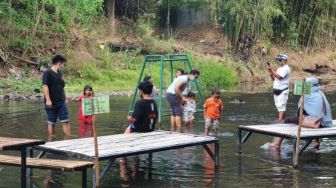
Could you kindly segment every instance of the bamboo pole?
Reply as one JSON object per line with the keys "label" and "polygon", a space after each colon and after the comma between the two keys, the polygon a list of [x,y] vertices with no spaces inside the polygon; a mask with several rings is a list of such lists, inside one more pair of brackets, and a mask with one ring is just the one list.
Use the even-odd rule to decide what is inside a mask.
{"label": "bamboo pole", "polygon": [[305,79],[303,82],[302,89],[301,100],[301,104],[299,118],[299,123],[297,131],[296,146],[296,150],[294,164],[293,163],[294,168],[297,168],[298,166],[298,161],[300,150],[300,142],[301,130],[303,118],[304,102],[304,93]]}
{"label": "bamboo pole", "polygon": [[99,187],[100,170],[99,166],[99,162],[98,145],[97,136],[96,127],[94,121],[95,121],[94,119],[92,123],[93,129],[94,144],[95,154],[95,159],[94,163],[96,176],[95,175],[96,179],[96,183],[96,187]]}
{"label": "bamboo pole", "polygon": [[[94,143],[95,157],[94,165],[95,171],[95,187],[99,187],[100,172],[99,163],[99,159],[98,146],[97,133],[95,123],[94,117],[92,122],[93,132]],[[92,109],[93,115],[95,112],[94,99],[93,97],[91,99]]]}

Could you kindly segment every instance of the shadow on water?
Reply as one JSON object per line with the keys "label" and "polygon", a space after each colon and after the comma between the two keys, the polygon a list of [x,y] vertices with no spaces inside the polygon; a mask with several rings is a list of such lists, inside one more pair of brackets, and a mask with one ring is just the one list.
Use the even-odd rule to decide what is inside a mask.
{"label": "shadow on water", "polygon": [[[209,187],[318,187],[336,187],[335,177],[336,171],[335,161],[336,153],[335,149],[336,139],[323,139],[319,152],[310,148],[301,156],[299,170],[294,170],[291,166],[291,142],[285,142],[280,152],[263,150],[260,148],[265,142],[270,141],[270,137],[259,135],[252,135],[250,139],[243,147],[243,155],[237,155],[236,126],[250,124],[268,124],[276,119],[277,113],[273,103],[272,93],[244,93],[226,92],[221,95],[225,106],[221,121],[219,138],[220,142],[220,168],[214,170],[211,158],[205,153],[201,147],[194,147],[156,153],[154,154],[152,167],[148,169],[147,156],[143,155],[138,158],[129,157],[125,163],[116,161],[103,179],[101,187]],[[0,101],[0,124],[1,136],[8,136],[47,139],[46,115],[43,104],[39,102],[6,102]],[[111,113],[97,116],[97,127],[99,135],[118,134],[123,132],[127,126],[126,117],[130,100],[128,97],[112,97],[111,102]],[[81,173],[62,173],[43,170],[34,170],[34,176],[33,181],[36,187],[81,187]],[[18,187],[20,179],[12,174],[19,174],[19,169],[15,167],[0,166],[0,187]],[[203,114],[196,114],[193,127],[185,128],[186,133],[203,134],[204,128]],[[78,103],[72,102],[69,109],[72,132],[78,138],[78,125],[77,121]],[[288,107],[288,115],[295,114],[298,97],[291,95]],[[161,129],[170,130],[168,117],[164,117]],[[61,140],[63,136],[61,127],[57,124],[57,139]],[[335,100],[328,95],[336,118]],[[235,99],[241,99],[246,102],[242,104],[229,103]],[[90,186],[92,179],[88,177]],[[90,133],[84,132],[85,136]]]}

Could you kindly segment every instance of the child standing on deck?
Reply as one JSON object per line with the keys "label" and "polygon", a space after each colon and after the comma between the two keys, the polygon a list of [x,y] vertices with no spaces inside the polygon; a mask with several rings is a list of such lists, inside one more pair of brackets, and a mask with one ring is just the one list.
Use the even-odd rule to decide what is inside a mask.
{"label": "child standing on deck", "polygon": [[204,108],[205,128],[205,135],[208,136],[210,131],[212,131],[213,132],[215,137],[217,137],[217,134],[219,126],[219,121],[221,117],[221,111],[224,107],[222,100],[220,98],[220,91],[216,90],[213,90],[212,92],[212,96],[206,100],[205,105],[204,103]]}
{"label": "child standing on deck", "polygon": [[93,122],[94,118],[93,115],[84,116],[82,110],[82,100],[84,99],[91,98],[95,95],[94,94],[92,87],[89,85],[85,85],[83,92],[83,95],[79,97],[76,99],[75,100],[79,101],[80,105],[79,103],[78,123],[78,134],[79,138],[92,137],[93,135]]}
{"label": "child standing on deck", "polygon": [[186,102],[184,106],[183,117],[184,125],[188,125],[192,126],[192,121],[194,118],[194,114],[196,111],[195,95],[196,94],[190,91],[187,96],[187,98]]}

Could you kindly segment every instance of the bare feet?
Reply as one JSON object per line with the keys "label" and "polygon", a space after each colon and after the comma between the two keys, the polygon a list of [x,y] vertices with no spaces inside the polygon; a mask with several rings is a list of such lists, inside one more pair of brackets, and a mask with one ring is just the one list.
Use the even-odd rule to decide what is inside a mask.
{"label": "bare feet", "polygon": [[313,146],[313,149],[318,150],[319,150],[320,146],[320,144],[319,143],[315,143]]}
{"label": "bare feet", "polygon": [[268,148],[273,149],[271,148],[279,150],[280,149],[280,145],[276,143],[272,143],[268,142],[264,145],[268,146]]}
{"label": "bare feet", "polygon": [[320,140],[319,139],[315,139],[315,142],[313,146],[313,149],[318,150],[319,150],[320,144]]}

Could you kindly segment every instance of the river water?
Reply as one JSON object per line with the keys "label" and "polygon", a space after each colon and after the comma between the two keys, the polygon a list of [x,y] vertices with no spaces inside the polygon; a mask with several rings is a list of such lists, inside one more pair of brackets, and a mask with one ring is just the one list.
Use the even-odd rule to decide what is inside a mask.
{"label": "river water", "polygon": [[[318,187],[336,187],[336,146],[336,141],[332,139],[323,139],[320,150],[316,151],[309,147],[305,153],[301,156],[298,171],[291,167],[291,142],[284,142],[281,152],[264,150],[260,147],[272,138],[261,135],[253,134],[243,148],[243,155],[237,155],[237,146],[236,129],[237,125],[268,124],[277,119],[277,113],[273,103],[272,94],[223,92],[222,96],[225,106],[220,127],[220,166],[217,172],[213,167],[212,161],[200,146],[177,150],[155,153],[153,160],[153,166],[151,178],[147,172],[146,156],[141,156],[137,159],[132,157],[128,158],[127,165],[119,165],[119,161],[115,162],[110,170],[102,181],[101,187],[235,187],[293,187],[297,188]],[[0,101],[0,136],[47,139],[46,113],[42,102],[31,101],[15,102],[8,102]],[[111,114],[98,115],[97,120],[98,135],[104,135],[122,133],[127,126],[126,117],[130,100],[130,97],[111,97]],[[34,169],[33,187],[80,187],[81,179],[81,173],[60,173]],[[20,169],[16,167],[0,166],[0,187],[20,187]],[[184,132],[190,132],[196,134],[202,134],[204,130],[204,121],[201,114],[197,114],[192,128],[184,128]],[[78,110],[78,103],[72,102],[69,110],[72,129],[72,133],[77,137],[78,128],[76,118]],[[295,114],[298,97],[291,95],[288,106],[288,114]],[[329,92],[328,97],[334,112],[332,116],[336,117],[335,97]],[[168,117],[165,117],[161,129],[170,130]],[[247,103],[236,105],[228,102],[236,99],[242,99]],[[58,124],[57,129],[57,140],[63,139],[61,128]],[[92,182],[90,170],[88,176],[89,186]]]}

